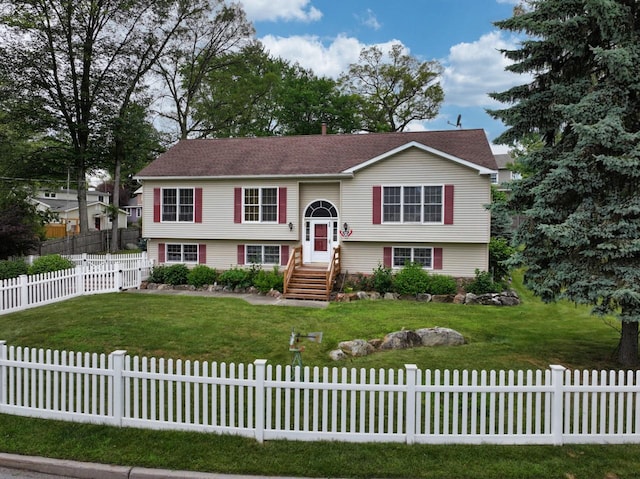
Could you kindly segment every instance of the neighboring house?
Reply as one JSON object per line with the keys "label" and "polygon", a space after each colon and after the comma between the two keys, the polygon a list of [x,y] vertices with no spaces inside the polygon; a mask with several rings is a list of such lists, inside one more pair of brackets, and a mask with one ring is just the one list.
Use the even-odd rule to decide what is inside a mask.
{"label": "neighboring house", "polygon": [[128,205],[121,208],[126,211],[127,217],[127,224],[137,224],[142,217],[143,199],[143,187],[140,187],[134,192],[133,197],[128,200]]}
{"label": "neighboring house", "polygon": [[[77,234],[79,230],[79,210],[76,190],[68,189],[42,189],[37,191],[33,200],[38,210],[52,212],[58,219],[47,226],[47,237],[63,237],[70,234]],[[110,193],[90,190],[87,193],[87,208],[89,220],[89,229],[95,230],[111,229],[111,223],[107,211],[109,203]],[[125,210],[119,210],[118,228],[126,228],[126,214]]]}
{"label": "neighboring house", "polygon": [[350,135],[323,135],[282,137],[182,140],[137,174],[144,186],[143,237],[147,238],[150,257],[161,263],[206,264],[219,270],[256,263],[264,267],[285,266],[297,247],[302,246],[301,263],[326,268],[336,247],[340,246],[340,268],[342,272],[371,274],[379,265],[400,269],[407,261],[419,262],[427,270],[458,277],[473,277],[476,269],[487,270],[490,233],[490,214],[484,205],[491,201],[490,176],[496,172],[496,163],[483,130],[452,130],[445,131]]}
{"label": "neighboring house", "polygon": [[513,158],[508,154],[494,154],[498,170],[496,174],[492,174],[491,178],[492,184],[497,185],[499,190],[509,192],[510,190],[510,183],[521,178],[520,173],[511,170],[511,166],[513,163]]}

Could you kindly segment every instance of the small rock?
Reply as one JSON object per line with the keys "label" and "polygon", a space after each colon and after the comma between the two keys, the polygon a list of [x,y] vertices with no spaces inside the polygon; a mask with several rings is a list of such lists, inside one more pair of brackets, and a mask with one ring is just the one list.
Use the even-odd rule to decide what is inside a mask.
{"label": "small rock", "polygon": [[432,300],[432,295],[427,293],[418,293],[416,296],[416,300],[420,302],[431,302]]}
{"label": "small rock", "polygon": [[338,349],[339,350],[334,350],[329,353],[329,356],[332,360],[337,361],[347,359],[347,356],[342,350]]}
{"label": "small rock", "polygon": [[425,328],[416,330],[415,332],[421,339],[421,344],[424,346],[455,346],[464,344],[464,337],[458,332],[449,328],[433,327],[435,328]]}
{"label": "small rock", "polygon": [[433,295],[432,298],[432,302],[437,303],[453,303],[453,301],[455,296],[453,295]]}
{"label": "small rock", "polygon": [[338,346],[340,350],[344,351],[348,355],[355,357],[365,356],[369,354],[375,350],[367,341],[360,339],[355,339],[353,340],[340,342]]}
{"label": "small rock", "polygon": [[392,349],[405,349],[421,345],[421,338],[414,331],[406,330],[390,333],[385,336],[379,349],[387,350]]}
{"label": "small rock", "polygon": [[364,291],[360,291],[356,293],[357,297],[357,299],[362,300],[367,300],[369,299],[369,295],[365,292]]}
{"label": "small rock", "polygon": [[388,292],[384,294],[384,299],[387,300],[396,300],[398,299],[396,295],[395,294],[391,292]]}
{"label": "small rock", "polygon": [[454,304],[464,304],[465,302],[465,295],[461,293],[455,295],[454,300],[453,299]]}

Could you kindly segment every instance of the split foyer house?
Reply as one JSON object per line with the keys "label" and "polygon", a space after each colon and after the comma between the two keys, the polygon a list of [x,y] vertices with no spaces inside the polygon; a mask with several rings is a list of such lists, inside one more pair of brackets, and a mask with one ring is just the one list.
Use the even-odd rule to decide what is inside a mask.
{"label": "split foyer house", "polygon": [[427,270],[456,277],[473,277],[476,269],[488,269],[488,245],[490,237],[490,213],[485,207],[491,200],[491,175],[496,173],[496,163],[483,130],[452,130],[402,133],[182,140],[137,174],[137,178],[143,182],[143,236],[148,239],[148,254],[160,263],[205,264],[219,270],[250,264],[287,268],[285,287],[294,269],[332,270],[330,281],[338,272],[370,274],[379,265],[400,269],[407,261],[419,263]]}

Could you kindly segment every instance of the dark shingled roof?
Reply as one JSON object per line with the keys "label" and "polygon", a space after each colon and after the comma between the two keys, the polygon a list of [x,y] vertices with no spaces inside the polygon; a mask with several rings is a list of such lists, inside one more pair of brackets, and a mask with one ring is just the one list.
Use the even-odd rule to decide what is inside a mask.
{"label": "dark shingled roof", "polygon": [[348,135],[317,135],[249,138],[206,139],[181,140],[136,175],[141,178],[158,177],[223,177],[246,176],[326,175],[337,174],[412,142],[418,143],[488,169],[496,169],[496,163],[483,129],[470,130],[460,130]]}

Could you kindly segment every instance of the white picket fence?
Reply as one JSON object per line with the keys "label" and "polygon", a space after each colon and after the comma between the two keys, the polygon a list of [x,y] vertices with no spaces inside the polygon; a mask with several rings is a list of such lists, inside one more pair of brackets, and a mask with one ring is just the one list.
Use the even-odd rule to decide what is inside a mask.
{"label": "white picket fence", "polygon": [[153,263],[144,255],[115,255],[75,255],[79,258],[69,257],[78,265],[73,269],[35,275],[22,275],[17,278],[0,281],[0,315],[65,300],[77,296],[115,292],[139,287],[142,281],[148,277]]}
{"label": "white picket fence", "polygon": [[400,370],[296,367],[268,365],[266,360],[258,360],[249,365],[150,358],[127,355],[125,350],[105,355],[13,347],[0,340],[0,413],[121,426],[173,430],[190,430],[241,435],[261,441],[277,439],[448,444],[543,444],[594,443],[640,443],[640,372],[604,371],[569,371],[560,366],[534,371],[444,371],[419,370],[415,364]]}

